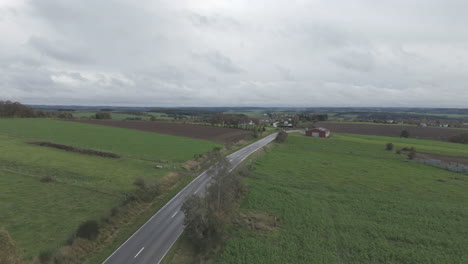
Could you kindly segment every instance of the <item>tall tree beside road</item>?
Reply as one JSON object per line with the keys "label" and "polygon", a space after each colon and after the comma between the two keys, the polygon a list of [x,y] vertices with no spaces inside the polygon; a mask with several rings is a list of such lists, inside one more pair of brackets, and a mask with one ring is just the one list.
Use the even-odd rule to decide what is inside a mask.
{"label": "tall tree beside road", "polygon": [[184,203],[182,207],[185,217],[184,221],[187,235],[192,242],[198,249],[200,253],[204,253],[210,248],[220,242],[224,229],[224,224],[223,217],[229,214],[232,209],[241,196],[244,188],[240,178],[239,173],[229,173],[230,163],[225,157],[218,162],[213,171],[212,179],[206,191],[205,195],[200,196],[195,194],[188,198]]}
{"label": "tall tree beside road", "polygon": [[279,132],[275,140],[277,141],[275,142],[281,143],[285,142],[288,136],[288,133],[285,131],[283,130]]}

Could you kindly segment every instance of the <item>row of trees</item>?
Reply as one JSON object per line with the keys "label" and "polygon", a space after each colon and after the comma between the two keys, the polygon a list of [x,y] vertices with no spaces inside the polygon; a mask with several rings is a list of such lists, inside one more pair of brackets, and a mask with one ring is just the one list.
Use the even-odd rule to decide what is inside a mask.
{"label": "row of trees", "polygon": [[[223,158],[221,153],[218,151],[212,154],[212,160],[220,160],[210,172],[212,179],[204,194],[199,195],[195,194],[189,197],[183,204],[182,209],[185,215],[184,223],[186,228],[185,229],[189,239],[195,247],[197,247],[198,253],[203,254],[208,253],[208,250],[216,247],[221,242],[226,231],[228,220],[233,213],[241,198],[246,189],[246,187],[242,181],[242,177],[250,176],[250,171],[249,167],[243,166],[237,168],[234,172],[230,172],[231,164],[226,158]],[[276,141],[280,143],[284,142],[288,138],[288,133],[284,131],[280,131],[277,136]]]}
{"label": "row of trees", "polygon": [[235,206],[238,202],[245,189],[240,176],[246,173],[241,169],[234,173],[229,173],[230,164],[228,160],[224,158],[219,162],[211,172],[213,177],[204,195],[193,195],[184,202],[182,209],[185,215],[185,224],[188,237],[196,247],[200,254],[206,253],[208,249],[213,248],[221,241],[226,228],[226,220],[232,212]]}
{"label": "row of trees", "polygon": [[37,112],[32,109],[32,108],[25,106],[18,102],[4,101],[0,101],[0,117],[17,117],[26,118],[37,117],[39,111]]}
{"label": "row of trees", "polygon": [[258,119],[249,117],[250,116],[242,115],[226,115],[221,113],[211,116],[208,120],[208,122],[213,125],[221,125],[226,127],[239,128],[248,124],[252,121],[252,123],[257,124],[259,123]]}

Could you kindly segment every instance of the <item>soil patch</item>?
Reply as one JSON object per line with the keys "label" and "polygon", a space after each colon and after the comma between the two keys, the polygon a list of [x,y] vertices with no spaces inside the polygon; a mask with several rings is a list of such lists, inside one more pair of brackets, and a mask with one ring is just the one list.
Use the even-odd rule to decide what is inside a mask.
{"label": "soil patch", "polygon": [[345,123],[319,122],[314,125],[329,129],[332,132],[369,135],[383,136],[396,137],[400,137],[401,131],[405,130],[408,131],[410,138],[415,138],[437,140],[447,141],[451,137],[468,132],[460,129],[447,128],[427,127],[408,126],[400,125],[389,125],[359,124]]}
{"label": "soil patch", "polygon": [[35,142],[26,142],[29,144],[42,146],[55,148],[67,151],[75,152],[89,155],[93,155],[110,158],[120,158],[121,156],[117,154],[109,152],[106,152],[89,149],[84,149],[72,146],[60,144],[49,142],[33,141]]}
{"label": "soil patch", "polygon": [[131,120],[125,120],[121,121],[117,120],[72,120],[75,122],[109,126],[123,128],[166,134],[184,137],[207,140],[222,143],[233,143],[242,140],[249,136],[253,132],[239,129],[219,127],[204,125],[188,124],[173,122],[147,121]]}

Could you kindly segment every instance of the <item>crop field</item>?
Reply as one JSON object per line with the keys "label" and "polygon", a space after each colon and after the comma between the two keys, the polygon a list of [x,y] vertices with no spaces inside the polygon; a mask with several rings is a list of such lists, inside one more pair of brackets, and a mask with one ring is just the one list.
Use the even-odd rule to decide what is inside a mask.
{"label": "crop field", "polygon": [[221,145],[210,141],[187,138],[128,129],[94,125],[75,122],[69,122],[47,119],[0,119],[0,134],[24,137],[33,140],[51,141],[51,142],[71,145],[79,147],[112,152],[119,154],[155,160],[168,160],[176,162],[180,162],[192,159],[195,154],[201,154]]}
{"label": "crop field", "polygon": [[[465,221],[468,217],[468,176],[431,167],[409,161],[403,157],[385,150],[383,143],[376,144],[368,139],[352,135],[338,135],[329,139],[310,138],[299,135],[291,135],[286,142],[276,146],[255,162],[251,178],[246,178],[250,191],[242,203],[240,213],[275,216],[279,227],[264,228],[266,223],[239,224],[235,225],[225,246],[216,259],[216,263],[467,263],[468,225]],[[427,142],[421,141],[419,147],[427,143],[430,149],[432,141]],[[461,146],[467,151],[468,146]]]}
{"label": "crop field", "polygon": [[[98,220],[121,202],[126,194],[138,188],[133,184],[136,178],[142,178],[148,183],[157,183],[166,180],[166,175],[173,170],[172,166],[191,158],[196,154],[203,153],[219,145],[212,142],[131,130],[44,119],[0,119],[0,227],[8,230],[23,252],[25,259],[30,259],[42,252],[55,249],[71,238],[80,223],[91,219]],[[112,151],[125,155],[121,158],[110,158],[67,151],[54,148],[38,146],[24,143],[38,139],[88,148]],[[156,163],[145,158],[171,160],[170,164],[163,163],[164,169],[155,169]]]}
{"label": "crop field", "polygon": [[[468,146],[462,144],[438,141],[406,138],[375,136],[364,135],[342,134],[333,134],[333,139],[329,141],[320,141],[313,145],[314,147],[337,150],[338,151],[352,151],[355,153],[359,153],[359,149],[364,148],[369,148],[361,153],[367,154],[371,153],[393,157],[396,155],[389,152],[381,153],[379,150],[383,149],[386,143],[393,143],[395,150],[406,147],[414,147],[417,152],[431,153],[435,154],[453,156],[468,157]],[[356,143],[360,143],[358,147]]]}
{"label": "crop field", "polygon": [[[57,247],[70,237],[81,222],[90,219],[98,219],[104,213],[108,211],[122,199],[122,193],[134,189],[133,182],[138,175],[144,177],[149,181],[156,181],[161,179],[167,170],[154,170],[152,162],[130,159],[115,159],[91,156],[25,144],[22,139],[4,136],[0,136],[0,144],[2,149],[0,156],[0,225],[9,231],[24,251],[26,257],[37,255],[40,251]],[[54,182],[41,182],[42,177],[52,177]]]}
{"label": "crop field", "polygon": [[166,122],[126,121],[101,120],[81,120],[77,122],[107,126],[133,129],[138,130],[165,134],[183,137],[205,140],[222,143],[233,143],[246,138],[252,134],[252,132],[240,129],[227,128],[204,125],[187,124],[171,122]]}
{"label": "crop field", "polygon": [[[139,118],[142,120],[147,120],[152,116],[156,117],[158,119],[173,119],[162,113],[150,112],[144,112],[141,114],[148,114],[146,115],[138,115],[121,112],[108,112],[111,114],[112,120],[119,120],[132,119]],[[94,119],[96,112],[94,111],[79,111],[75,112],[70,112],[72,113],[74,118],[89,118]]]}
{"label": "crop field", "polygon": [[364,124],[347,123],[325,122],[319,122],[315,125],[329,129],[333,132],[355,134],[371,135],[393,137],[399,137],[402,130],[407,130],[411,138],[446,140],[453,136],[468,132],[467,130],[462,129],[427,127],[422,127],[402,125]]}

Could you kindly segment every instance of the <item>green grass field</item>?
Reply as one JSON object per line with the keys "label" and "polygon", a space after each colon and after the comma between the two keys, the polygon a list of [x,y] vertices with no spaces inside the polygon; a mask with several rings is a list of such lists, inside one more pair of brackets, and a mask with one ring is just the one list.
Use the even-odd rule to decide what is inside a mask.
{"label": "green grass field", "polygon": [[[411,162],[383,149],[386,138],[334,134],[334,138],[326,139],[311,138],[298,135],[290,136],[286,143],[276,146],[254,163],[253,176],[247,179],[250,191],[241,206],[241,212],[267,213],[280,218],[280,229],[267,232],[240,226],[232,229],[230,237],[215,263],[468,263],[468,222],[468,191],[468,176],[447,171]],[[452,153],[461,153],[468,150],[468,146],[455,147],[436,142],[410,140],[418,147],[436,151],[441,147]]]}
{"label": "green grass field", "polygon": [[[148,182],[156,183],[164,178],[167,173],[173,170],[172,166],[192,158],[194,154],[203,153],[219,145],[211,142],[117,128],[43,119],[0,119],[0,227],[8,230],[23,252],[26,259],[30,259],[43,251],[57,248],[69,239],[83,221],[91,219],[97,220],[121,202],[125,194],[137,188],[133,183],[137,177],[142,177]],[[88,155],[24,143],[31,140],[42,140],[88,148],[105,150],[132,156],[115,159]],[[140,157],[173,161],[162,169],[154,169],[157,163],[142,159]],[[45,176],[53,177],[57,181],[45,183],[40,180]]]}
{"label": "green grass field", "polygon": [[382,148],[383,149],[386,143],[393,143],[395,149],[406,147],[414,147],[419,152],[423,152],[439,154],[443,155],[468,157],[468,145],[440,141],[416,139],[407,138],[387,137],[377,136],[335,133],[332,140],[326,144],[326,146],[337,145],[338,149],[340,149],[348,143],[345,142],[348,142],[354,146],[356,145],[352,143],[358,143],[363,145],[361,147],[371,148],[377,150]]}
{"label": "green grass field", "polygon": [[79,147],[114,152],[120,154],[156,160],[167,160],[180,162],[192,159],[195,154],[201,154],[221,145],[213,142],[188,138],[127,129],[63,121],[48,119],[0,119],[0,134],[25,137],[32,140],[40,140],[71,145]]}

